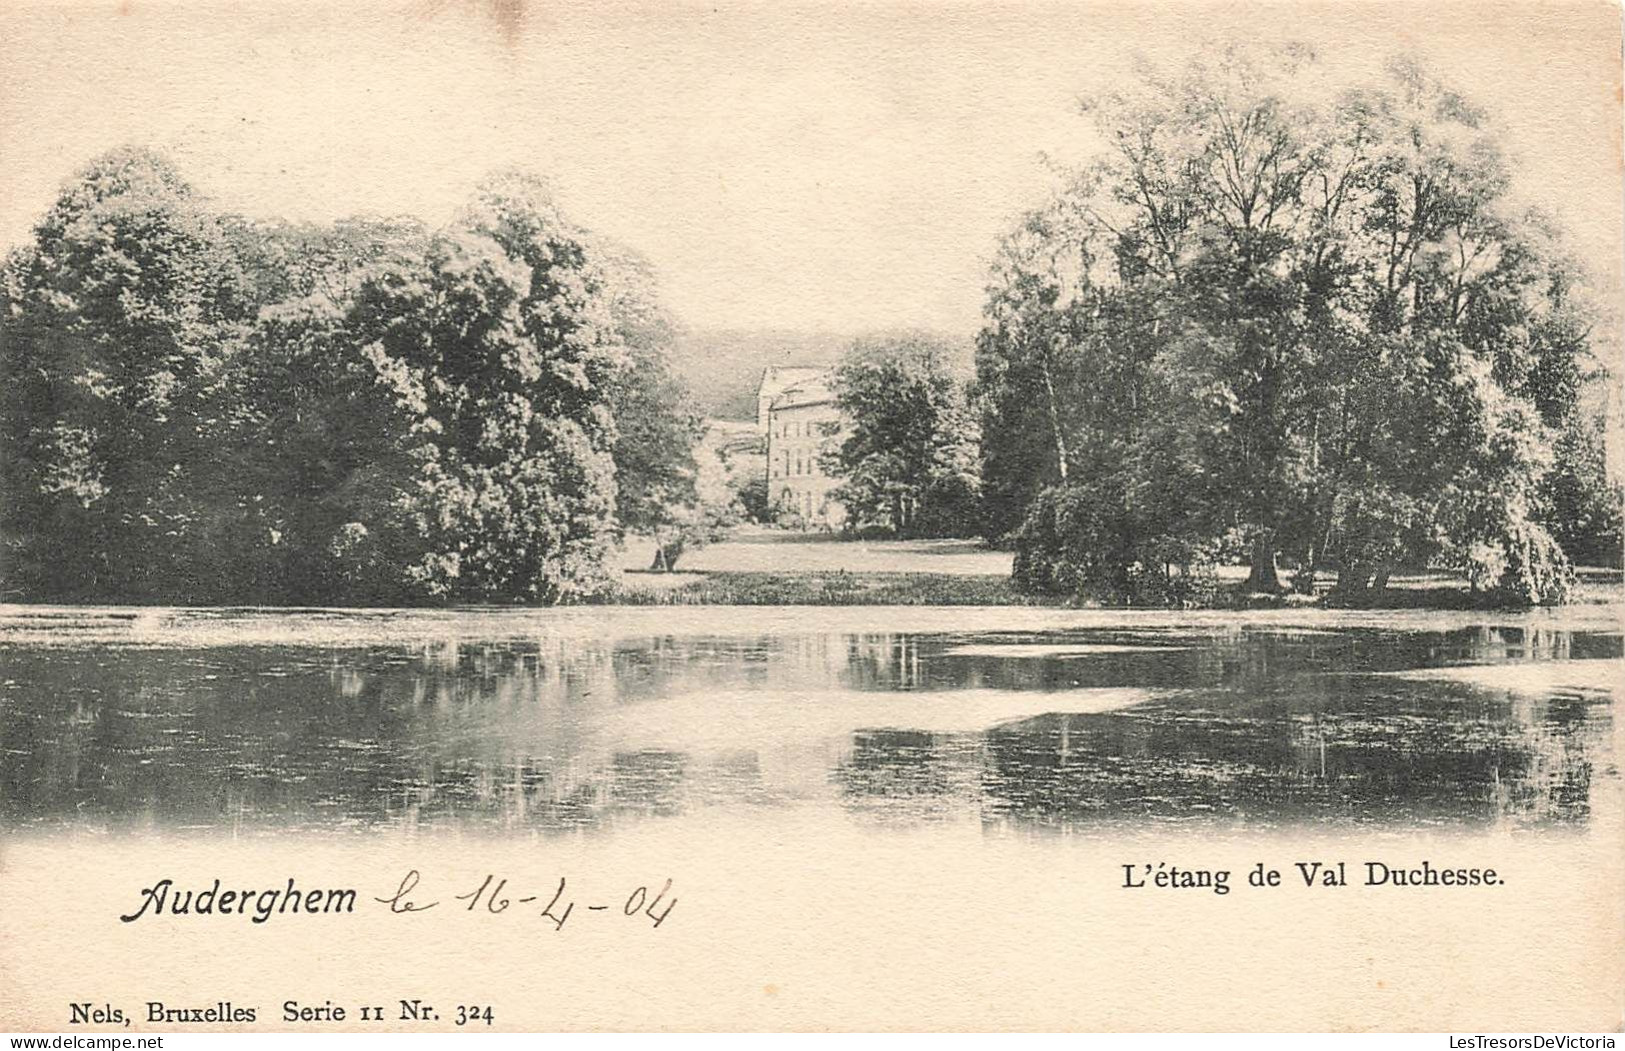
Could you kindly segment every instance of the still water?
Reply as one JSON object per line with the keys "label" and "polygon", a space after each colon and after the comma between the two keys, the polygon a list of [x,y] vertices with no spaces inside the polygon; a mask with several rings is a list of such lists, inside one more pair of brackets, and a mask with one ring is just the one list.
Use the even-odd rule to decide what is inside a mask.
{"label": "still water", "polygon": [[[1601,789],[1618,783],[1613,691],[1591,674],[1583,686],[1529,668],[1621,667],[1619,630],[1463,621],[1351,622],[1310,618],[1284,625],[1255,620],[1035,616],[973,610],[911,630],[883,631],[884,615],[738,609],[687,624],[644,611],[600,614],[603,629],[549,632],[546,612],[495,619],[479,613],[424,615],[379,633],[377,615],[285,615],[313,630],[278,631],[278,614],[195,614],[189,630],[137,630],[160,615],[149,611],[43,612],[11,607],[0,619],[0,828],[352,835],[361,834],[595,831],[728,809],[814,808],[863,825],[977,819],[986,827],[1081,832],[1167,826],[1268,828],[1302,824],[1395,828],[1583,825]],[[1416,669],[1507,665],[1507,680],[1409,677]]]}

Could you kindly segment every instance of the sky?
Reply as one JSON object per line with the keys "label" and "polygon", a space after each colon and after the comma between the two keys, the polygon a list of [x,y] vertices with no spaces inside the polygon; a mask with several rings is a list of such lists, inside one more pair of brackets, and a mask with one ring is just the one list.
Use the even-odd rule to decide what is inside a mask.
{"label": "sky", "polygon": [[98,152],[126,143],[168,149],[191,180],[226,209],[320,221],[356,213],[409,214],[444,223],[486,171],[518,166],[546,174],[572,219],[635,247],[655,264],[667,305],[691,328],[759,328],[843,332],[920,327],[967,335],[978,327],[988,266],[1001,234],[1055,182],[1043,158],[1077,158],[1092,146],[1075,100],[1126,78],[1138,58],[1173,62],[1202,44],[1223,40],[1296,40],[1311,44],[1328,64],[1357,76],[1404,51],[1490,109],[1519,168],[1519,194],[1555,213],[1607,288],[1618,289],[1622,257],[1620,11],[1610,3],[1224,4],[941,2],[575,4],[511,0],[413,0],[332,4],[0,0],[0,245],[23,241],[66,177]]}

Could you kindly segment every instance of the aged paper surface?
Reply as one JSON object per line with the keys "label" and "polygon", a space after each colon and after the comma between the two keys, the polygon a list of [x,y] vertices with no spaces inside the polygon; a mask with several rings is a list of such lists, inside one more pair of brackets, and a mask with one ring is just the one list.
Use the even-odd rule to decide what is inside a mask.
{"label": "aged paper surface", "polygon": [[[99,590],[149,550],[117,545],[73,595],[26,591],[20,580],[66,579],[4,537],[0,643],[0,1024],[15,1031],[793,1029],[1617,1031],[1625,1019],[1625,802],[1619,562],[1581,574],[1586,600],[1550,608],[1166,609],[1006,601],[1012,554],[969,528],[921,540],[839,533],[820,461],[800,451],[835,356],[856,336],[911,329],[945,334],[971,358],[1002,240],[1103,145],[1077,103],[1225,45],[1281,56],[1304,44],[1334,82],[1379,79],[1398,54],[1484,108],[1508,159],[1508,206],[1551,215],[1598,305],[1587,338],[1600,363],[1617,370],[1623,276],[1620,11],[1611,4],[530,3],[523,0],[346,4],[7,3],[0,19],[0,239],[13,251],[34,244],[63,187],[97,157],[121,148],[160,150],[237,231],[369,215],[453,224],[487,172],[523,169],[547,178],[570,219],[648,259],[710,432],[756,442],[777,522],[732,524],[660,576],[634,535],[610,572],[640,602],[548,605],[565,594],[427,603],[265,591],[143,599]],[[107,219],[102,269],[8,278],[12,346],[71,344],[90,308],[59,306],[129,267],[185,256],[187,238],[127,244],[144,204]],[[785,596],[658,605],[671,588],[785,587]],[[1611,478],[1618,471],[1618,372],[1587,395],[1606,421]],[[57,473],[39,484],[90,509],[113,481]],[[93,432],[30,403],[62,451]],[[270,563],[246,546],[221,545],[243,581]],[[218,454],[211,416],[175,470]],[[508,271],[466,249],[437,275]],[[290,316],[292,294],[241,322],[246,333]],[[297,445],[225,473],[305,462]],[[391,245],[359,248],[356,277]],[[1434,244],[1465,255],[1473,231]],[[118,382],[89,369],[74,390]]]}

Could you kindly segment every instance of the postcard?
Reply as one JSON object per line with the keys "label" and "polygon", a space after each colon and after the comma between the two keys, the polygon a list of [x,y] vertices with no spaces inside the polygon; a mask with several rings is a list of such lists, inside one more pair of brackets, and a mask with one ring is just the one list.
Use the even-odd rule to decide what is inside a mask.
{"label": "postcard", "polygon": [[17,0],[0,11],[0,1028],[17,1033],[707,1031],[1249,1031],[1612,1034],[1625,1022],[1624,428],[1625,185],[1620,10],[1609,3],[790,2]]}

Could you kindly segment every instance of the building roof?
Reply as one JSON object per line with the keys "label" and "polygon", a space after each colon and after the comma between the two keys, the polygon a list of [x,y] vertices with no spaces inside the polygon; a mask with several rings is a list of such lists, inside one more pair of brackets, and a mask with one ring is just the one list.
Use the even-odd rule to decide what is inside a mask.
{"label": "building roof", "polygon": [[770,399],[775,398],[793,386],[803,382],[816,379],[824,375],[828,370],[824,367],[808,366],[769,366],[764,370],[759,387],[759,396]]}
{"label": "building roof", "polygon": [[829,403],[833,403],[836,399],[833,391],[828,384],[828,370],[818,370],[816,375],[800,381],[782,390],[772,401],[770,406],[773,410]]}

